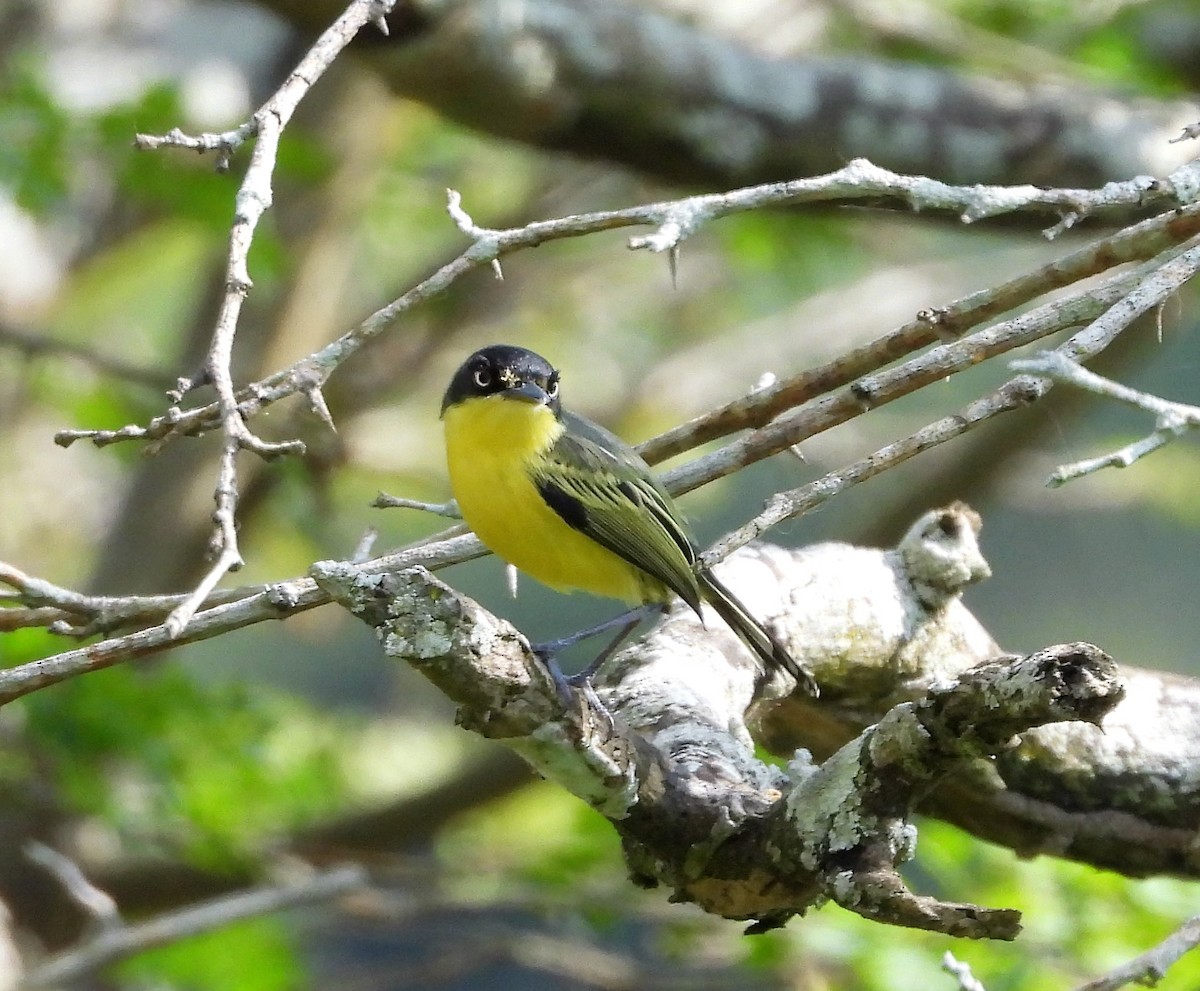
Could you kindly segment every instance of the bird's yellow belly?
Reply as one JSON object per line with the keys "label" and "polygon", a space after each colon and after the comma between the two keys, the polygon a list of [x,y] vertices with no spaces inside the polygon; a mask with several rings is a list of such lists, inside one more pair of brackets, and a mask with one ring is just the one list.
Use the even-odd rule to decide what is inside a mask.
{"label": "bird's yellow belly", "polygon": [[452,487],[465,521],[494,553],[542,583],[562,591],[582,590],[635,604],[667,598],[650,576],[570,526],[547,505],[531,479],[527,464],[555,440],[562,427],[549,409],[497,398],[477,400],[446,410],[444,419],[448,466]]}

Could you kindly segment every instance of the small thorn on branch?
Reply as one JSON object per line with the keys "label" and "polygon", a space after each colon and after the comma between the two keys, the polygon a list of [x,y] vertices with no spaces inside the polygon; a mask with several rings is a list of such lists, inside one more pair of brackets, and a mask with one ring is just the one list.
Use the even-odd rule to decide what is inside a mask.
{"label": "small thorn on branch", "polygon": [[386,15],[391,12],[395,4],[395,0],[376,0],[372,5],[375,9],[372,15],[370,16],[369,21],[382,35],[386,37],[390,36],[390,30],[386,19]]}
{"label": "small thorn on branch", "polygon": [[309,402],[311,409],[329,428],[332,432],[337,433],[337,428],[322,391],[320,385],[313,385],[302,390]]}

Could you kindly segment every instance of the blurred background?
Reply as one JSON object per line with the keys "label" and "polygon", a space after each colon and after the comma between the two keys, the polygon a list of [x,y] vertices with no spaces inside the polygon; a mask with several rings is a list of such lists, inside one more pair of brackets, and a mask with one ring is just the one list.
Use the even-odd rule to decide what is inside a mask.
{"label": "blurred background", "polygon": [[[1015,946],[960,946],[943,937],[883,929],[833,908],[761,937],[627,883],[614,833],[579,801],[533,779],[516,759],[454,727],[452,707],[414,672],[385,664],[368,630],[330,607],[59,685],[0,709],[0,888],[28,959],[79,939],[84,922],[54,882],[20,853],[31,837],[70,854],[135,919],[313,863],[366,860],[380,881],[370,898],[229,927],[111,968],[95,986],[209,988],[953,988],[938,962],[952,948],[992,990],[1068,987],[1146,949],[1195,911],[1195,891],[1164,879],[1136,882],[1049,860],[1028,863],[929,821],[908,877],[921,891],[1024,910],[1027,930]],[[273,91],[338,6],[144,0],[4,0],[0,23],[0,559],[65,587],[107,594],[188,590],[205,571],[218,438],[185,439],[146,459],[138,445],[56,447],[55,430],[140,424],[165,409],[163,391],[201,365],[220,297],[229,223],[247,151],[222,175],[191,152],[135,152],[132,134],[234,127]],[[449,374],[473,348],[500,340],[535,348],[562,369],[565,402],[635,442],[748,391],[764,374],[789,375],[884,334],[916,314],[1029,270],[1105,232],[1096,223],[1047,243],[1036,220],[962,226],[948,219],[846,209],[763,211],[714,222],[685,243],[675,281],[663,258],[626,250],[627,232],[559,242],[506,259],[503,282],[481,269],[403,319],[333,375],[326,390],[336,435],[300,402],[284,403],[251,425],[265,437],[305,439],[308,456],[267,465],[243,456],[240,537],[247,566],[225,584],[288,579],[321,558],[348,558],[369,526],[381,551],[442,529],[444,519],[368,506],[378,491],[433,501],[448,499],[437,410]],[[378,36],[322,77],[283,138],[273,206],[258,232],[235,356],[236,382],[256,380],[331,341],[466,247],[445,212],[445,188],[457,189],[477,223],[502,227],[781,177],[752,171],[708,186],[687,169],[635,167],[638,154],[571,154],[519,139],[525,105],[487,134],[470,105],[438,104],[425,77],[407,81]],[[893,543],[924,508],[962,497],[979,509],[993,577],[966,600],[1001,643],[1014,651],[1078,639],[1099,643],[1122,663],[1195,674],[1197,621],[1184,592],[1195,586],[1200,456],[1186,439],[1123,472],[1109,470],[1053,491],[1043,483],[1055,465],[1108,451],[1152,430],[1150,417],[1058,389],[1052,397],[859,487],[771,535],[779,543]],[[726,6],[647,0],[636,7],[779,67],[818,54],[917,67],[951,81],[973,75],[1146,108],[1144,172],[1188,156],[1161,118],[1197,88],[1200,6],[1192,2],[987,3],[766,0]],[[800,485],[958,408],[1011,376],[997,360],[805,442],[802,460],[782,455],[682,499],[702,542],[747,520],[771,492]],[[1097,367],[1125,383],[1185,402],[1198,402],[1194,292],[1188,289],[1155,321],[1135,325]],[[526,581],[511,601],[499,562],[487,557],[442,576],[539,639],[608,615],[610,604],[553,595]],[[1095,185],[1133,172],[1031,171],[1027,159],[977,180]],[[70,642],[25,629],[0,634],[0,661],[9,666],[68,648]],[[1011,116],[1058,111],[1054,96],[1031,88]],[[1181,964],[1160,987],[1194,988],[1200,971]],[[411,4],[390,45],[430,13]],[[900,167],[849,144],[832,153]]]}

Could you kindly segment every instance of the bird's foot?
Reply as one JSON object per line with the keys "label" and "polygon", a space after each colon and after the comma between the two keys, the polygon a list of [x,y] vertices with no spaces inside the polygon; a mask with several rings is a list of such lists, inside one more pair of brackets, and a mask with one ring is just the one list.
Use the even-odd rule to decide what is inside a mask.
{"label": "bird's foot", "polygon": [[[542,661],[553,681],[558,698],[565,708],[573,707],[576,692],[580,692],[588,704],[605,719],[611,732],[615,725],[611,714],[599,698],[592,684],[592,678],[643,619],[665,611],[666,606],[659,604],[646,604],[561,639],[531,645],[531,649]],[[614,629],[618,631],[612,639],[581,672],[569,676],[564,674],[557,662],[557,654],[581,641]]]}
{"label": "bird's foot", "polygon": [[530,646],[551,677],[558,700],[565,710],[575,709],[576,703],[576,692],[581,693],[586,703],[592,707],[605,721],[611,731],[615,725],[611,713],[599,698],[591,682],[591,678],[597,665],[593,662],[585,670],[570,676],[563,673],[556,659],[556,651],[549,649],[547,643]]}

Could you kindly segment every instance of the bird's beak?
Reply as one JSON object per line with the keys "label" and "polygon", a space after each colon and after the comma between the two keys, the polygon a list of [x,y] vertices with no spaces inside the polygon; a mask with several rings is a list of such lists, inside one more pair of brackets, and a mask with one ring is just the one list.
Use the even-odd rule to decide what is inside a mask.
{"label": "bird's beak", "polygon": [[549,405],[550,399],[544,389],[535,382],[527,381],[508,388],[503,393],[504,397],[518,400],[538,405]]}

